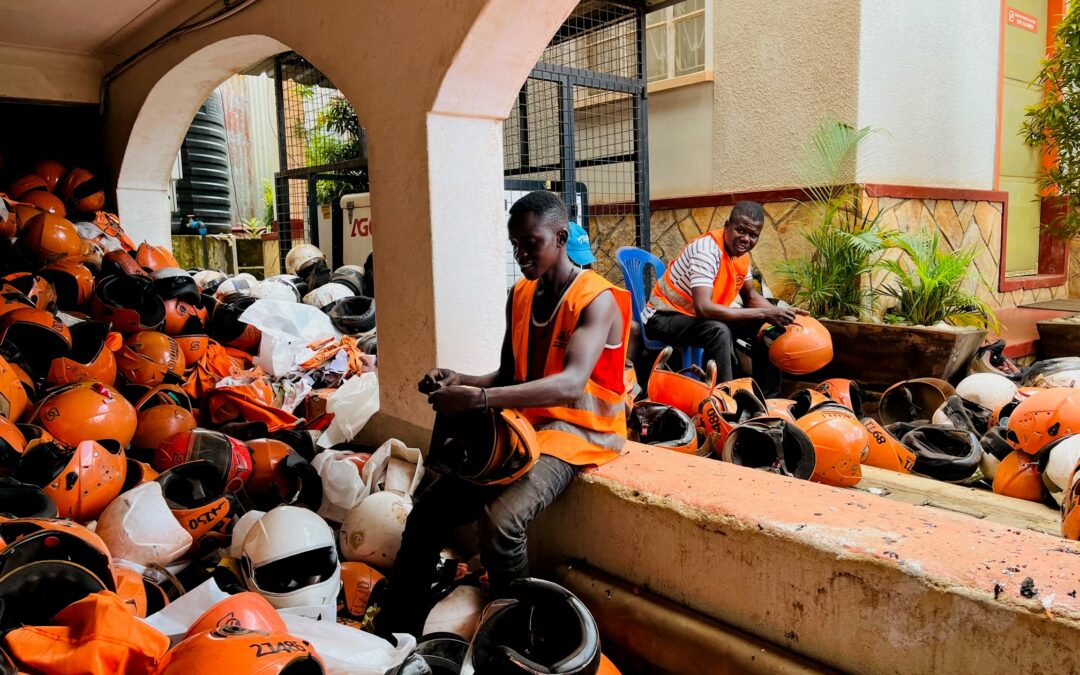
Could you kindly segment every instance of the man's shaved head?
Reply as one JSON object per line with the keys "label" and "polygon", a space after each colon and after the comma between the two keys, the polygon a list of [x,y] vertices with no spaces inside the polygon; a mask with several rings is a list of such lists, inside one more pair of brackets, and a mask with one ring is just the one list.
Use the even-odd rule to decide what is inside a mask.
{"label": "man's shaved head", "polygon": [[537,190],[527,194],[515,202],[510,209],[510,219],[511,223],[525,214],[533,214],[536,220],[557,230],[568,226],[568,214],[563,200],[555,193],[545,190]]}

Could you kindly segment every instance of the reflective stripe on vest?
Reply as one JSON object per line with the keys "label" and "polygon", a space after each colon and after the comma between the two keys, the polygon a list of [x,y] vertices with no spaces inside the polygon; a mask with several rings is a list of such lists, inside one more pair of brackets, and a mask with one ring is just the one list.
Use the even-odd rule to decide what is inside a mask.
{"label": "reflective stripe on vest", "polygon": [[[717,275],[713,282],[712,303],[728,307],[738,295],[749,271],[749,253],[733,259],[724,251],[723,230],[713,230],[691,241],[687,246],[704,237],[712,237],[721,252],[721,256]],[[658,310],[676,311],[689,316],[695,316],[693,298],[678,287],[671,278],[671,270],[678,259],[687,252],[685,247],[654,285],[648,304]]]}
{"label": "reflective stripe on vest", "polygon": [[[610,291],[617,303],[623,321],[622,340],[614,358],[602,359],[595,368],[617,368],[616,372],[603,373],[593,370],[578,401],[561,406],[524,408],[520,411],[533,425],[538,433],[542,452],[576,465],[600,464],[614,458],[625,443],[626,432],[625,391],[609,391],[596,381],[622,382],[626,346],[630,325],[630,297],[628,292],[618,288],[596,273],[587,270],[580,273],[568,289],[554,317],[551,343],[546,346],[547,354],[543,375],[547,377],[563,371],[567,346],[585,308],[601,293]],[[528,343],[533,301],[538,282],[522,279],[514,286],[511,322],[511,336],[515,365],[514,380],[523,383],[527,376],[529,347]]]}

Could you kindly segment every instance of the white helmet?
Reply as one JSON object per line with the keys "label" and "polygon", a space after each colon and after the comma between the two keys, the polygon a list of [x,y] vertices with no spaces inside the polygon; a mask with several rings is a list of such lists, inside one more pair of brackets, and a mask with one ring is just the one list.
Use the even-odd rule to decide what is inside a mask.
{"label": "white helmet", "polygon": [[229,549],[229,556],[237,560],[242,557],[242,549],[245,538],[253,525],[265,515],[266,511],[256,510],[252,510],[244,513],[235,523],[231,535],[231,543]]}
{"label": "white helmet", "polygon": [[1059,505],[1064,500],[1065,492],[1069,485],[1069,479],[1080,460],[1080,434],[1073,434],[1062,438],[1052,443],[1042,455],[1041,460],[1040,472],[1044,483],[1050,494]]}
{"label": "white helmet", "polygon": [[176,520],[163,496],[161,484],[154,480],[141,484],[121,494],[108,505],[99,517],[96,532],[104,541],[114,557],[141,565],[166,565],[181,557],[191,546],[193,539],[187,530]]}
{"label": "white helmet", "polygon": [[326,608],[335,606],[340,586],[340,568],[333,532],[324,520],[312,511],[298,507],[282,505],[273,509],[253,524],[242,544],[241,566],[246,586],[263,596],[277,609],[291,609],[304,615],[309,611],[318,619]]}
{"label": "white helmet", "polygon": [[229,278],[225,273],[217,270],[201,270],[194,273],[193,277],[200,290],[204,292],[214,292],[219,285]]}
{"label": "white helmet", "polygon": [[377,568],[385,570],[393,566],[399,549],[407,518],[413,507],[412,497],[393,491],[381,491],[365,498],[347,513],[340,530],[340,543],[343,557],[347,560],[364,562]]}
{"label": "white helmet", "polygon": [[956,387],[956,393],[962,398],[990,410],[996,410],[1002,405],[1012,400],[1018,389],[1016,384],[1003,375],[995,373],[978,373],[965,377]]}
{"label": "white helmet", "polygon": [[301,280],[294,275],[276,275],[257,283],[252,291],[251,296],[261,299],[271,299],[289,302],[299,302],[301,296],[298,284]]}
{"label": "white helmet", "polygon": [[1024,386],[1030,386],[1047,388],[1062,387],[1080,387],[1080,357],[1062,357],[1037,362],[1026,371],[1023,383]]}
{"label": "white helmet", "polygon": [[224,281],[219,285],[214,293],[215,298],[220,301],[229,295],[238,294],[246,296],[251,295],[254,288],[257,285],[258,281],[254,276],[248,273],[240,273]]}
{"label": "white helmet", "polygon": [[295,275],[299,273],[318,260],[325,260],[325,256],[319,248],[309,243],[302,243],[293,247],[286,256],[285,264],[287,273]]}
{"label": "white helmet", "polygon": [[309,292],[303,299],[304,303],[321,309],[341,299],[355,295],[351,288],[341,283],[332,282],[323,285]]}
{"label": "white helmet", "polygon": [[422,634],[449,632],[457,635],[467,642],[471,641],[476,631],[485,605],[483,592],[475,586],[461,585],[433,606],[425,621]]}

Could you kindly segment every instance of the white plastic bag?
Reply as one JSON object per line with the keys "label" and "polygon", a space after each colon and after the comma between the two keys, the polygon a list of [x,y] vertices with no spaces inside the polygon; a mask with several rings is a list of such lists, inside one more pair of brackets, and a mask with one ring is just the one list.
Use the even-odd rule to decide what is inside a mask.
{"label": "white plastic bag", "polygon": [[329,448],[335,445],[352,441],[379,408],[379,390],[376,372],[367,372],[349,379],[327,399],[326,412],[336,415],[317,442],[320,447]]}
{"label": "white plastic bag", "polygon": [[183,635],[197,619],[211,607],[230,595],[220,589],[212,577],[190,591],[182,595],[159,611],[144,619],[148,624],[169,636]]}
{"label": "white plastic bag", "polygon": [[300,303],[268,299],[260,299],[247,308],[240,317],[241,321],[257,327],[262,334],[259,352],[253,362],[272,376],[280,377],[286,375],[293,367],[307,359],[313,353],[306,346],[312,342],[330,337],[340,339],[341,335],[327,315],[317,308]]}
{"label": "white plastic bag", "polygon": [[424,465],[423,454],[419,449],[406,446],[401,440],[391,438],[382,444],[363,467],[362,476],[364,483],[364,490],[361,498],[382,490],[393,491],[411,497],[415,492],[424,476]]}
{"label": "white plastic bag", "polygon": [[317,513],[327,520],[339,523],[343,521],[347,512],[363,498],[365,485],[360,473],[354,463],[345,459],[354,453],[346,451],[325,450],[314,457],[312,464],[321,479],[323,490],[322,501]]}
{"label": "white plastic bag", "polygon": [[370,633],[331,621],[318,621],[306,617],[281,613],[291,635],[309,642],[323,661],[327,675],[384,675],[387,671],[400,665],[415,648],[416,640],[409,634],[395,634],[396,647],[386,640]]}

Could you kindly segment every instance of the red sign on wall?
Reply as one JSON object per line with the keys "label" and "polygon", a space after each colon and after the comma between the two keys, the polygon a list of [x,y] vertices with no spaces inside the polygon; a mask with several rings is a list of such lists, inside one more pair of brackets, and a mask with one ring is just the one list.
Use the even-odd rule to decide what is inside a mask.
{"label": "red sign on wall", "polygon": [[1007,23],[1009,24],[1034,33],[1038,33],[1038,17],[1025,13],[1010,7],[1006,9]]}

